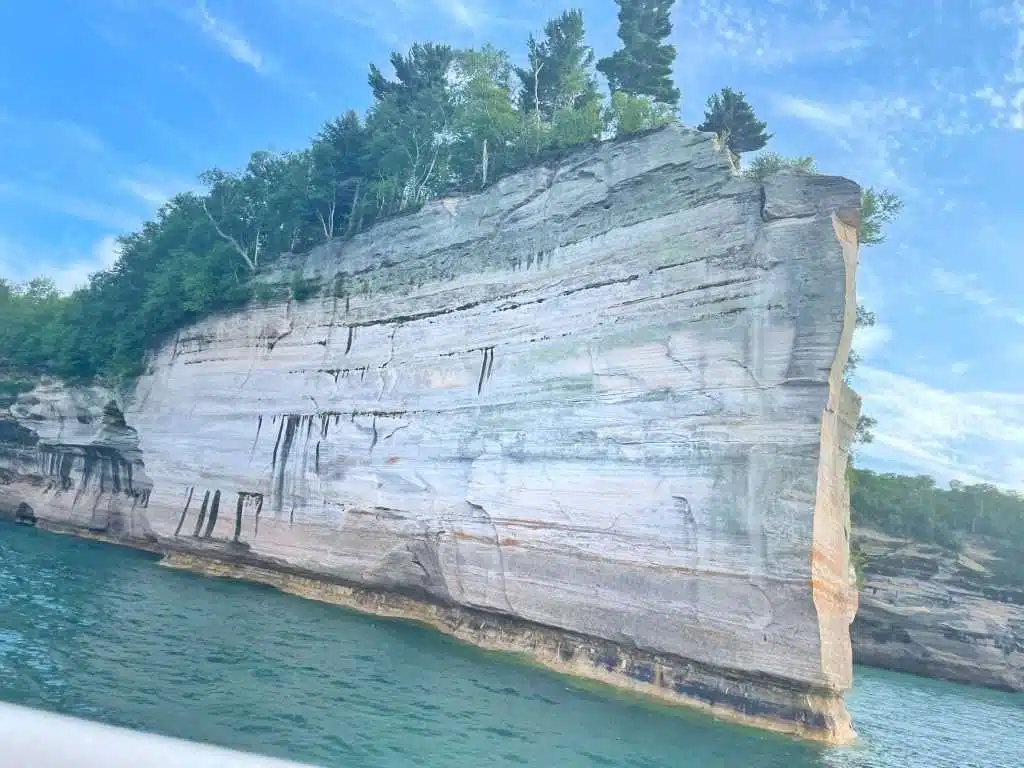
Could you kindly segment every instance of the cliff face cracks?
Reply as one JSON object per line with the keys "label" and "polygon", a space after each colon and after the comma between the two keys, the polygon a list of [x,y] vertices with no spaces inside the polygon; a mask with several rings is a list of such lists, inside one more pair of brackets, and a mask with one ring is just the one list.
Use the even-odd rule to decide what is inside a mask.
{"label": "cliff face cracks", "polygon": [[195,324],[149,358],[146,374],[122,396],[49,382],[23,398],[0,421],[0,512],[27,503],[42,524],[158,543],[174,566],[262,581],[310,597],[417,619],[486,647],[527,652],[543,664],[768,728],[836,742],[853,736],[841,698],[850,681],[849,625],[855,605],[848,559],[845,465],[855,403],[838,376],[848,355],[856,248],[843,224],[859,203],[859,188],[843,178],[778,175],[758,185],[740,177],[710,136],[673,127],[584,150],[556,166],[523,171],[469,198],[443,201],[282,264],[278,278],[330,287],[307,300],[263,303]]}

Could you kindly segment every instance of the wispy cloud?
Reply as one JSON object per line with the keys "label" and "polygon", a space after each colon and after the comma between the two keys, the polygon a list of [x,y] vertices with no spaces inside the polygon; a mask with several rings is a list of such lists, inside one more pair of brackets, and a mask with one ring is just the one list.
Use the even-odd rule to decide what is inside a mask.
{"label": "wispy cloud", "polygon": [[261,74],[266,74],[270,66],[266,58],[233,24],[215,16],[207,7],[205,0],[198,0],[193,13],[189,14],[207,37],[237,62],[247,66]]}
{"label": "wispy cloud", "polygon": [[113,266],[120,252],[115,235],[106,235],[97,240],[88,251],[82,252],[71,249],[34,244],[27,245],[0,235],[0,276],[15,282],[23,282],[36,277],[46,277],[52,279],[60,291],[66,294],[87,284],[90,275]]}
{"label": "wispy cloud", "polygon": [[197,191],[201,188],[198,182],[185,180],[177,176],[160,173],[150,168],[137,168],[135,174],[117,179],[115,183],[116,187],[126,192],[143,203],[149,208],[155,210],[172,198],[176,194],[188,191]]}
{"label": "wispy cloud", "polygon": [[867,49],[873,43],[867,31],[880,27],[871,17],[868,7],[852,3],[830,10],[821,3],[813,9],[808,3],[785,0],[769,0],[770,5],[722,0],[698,0],[678,10],[676,21],[681,48],[691,57],[696,54],[738,62],[764,70],[773,70],[800,62],[849,56]]}
{"label": "wispy cloud", "polygon": [[857,371],[857,389],[870,406],[869,412],[878,422],[873,443],[858,447],[859,454],[873,465],[932,474],[941,482],[957,479],[967,482],[991,482],[1003,486],[1024,489],[1024,476],[1020,472],[1020,457],[1024,452],[1024,395],[981,391],[950,391],[931,386],[913,378],[866,366]]}
{"label": "wispy cloud", "polygon": [[881,323],[876,323],[875,325],[859,327],[854,331],[853,347],[861,358],[868,358],[878,352],[889,343],[893,335],[891,327]]}
{"label": "wispy cloud", "polygon": [[982,286],[977,276],[973,274],[958,274],[942,268],[932,269],[931,278],[936,288],[941,292],[982,308],[986,314],[995,319],[1011,321],[1019,325],[1024,325],[1024,308],[1018,307],[1001,299]]}
{"label": "wispy cloud", "polygon": [[989,10],[988,19],[1004,33],[1005,47],[1001,59],[1003,66],[999,68],[1002,73],[994,81],[983,85],[973,93],[991,112],[994,125],[1000,127],[1009,127],[1015,130],[1024,130],[1024,2],[1016,1]]}
{"label": "wispy cloud", "polygon": [[486,7],[480,3],[473,0],[433,0],[433,4],[446,16],[459,26],[474,30],[483,27],[490,19],[490,13]]}
{"label": "wispy cloud", "polygon": [[21,147],[45,143],[56,146],[67,146],[77,151],[92,154],[100,154],[106,152],[108,148],[106,142],[91,129],[84,125],[69,119],[44,119],[25,117],[0,110],[0,131],[8,152],[16,146]]}
{"label": "wispy cloud", "polygon": [[127,210],[95,200],[68,195],[51,188],[0,181],[0,198],[4,197],[29,203],[41,209],[65,215],[77,219],[120,231],[130,230],[139,224],[139,218]]}
{"label": "wispy cloud", "polygon": [[838,148],[863,169],[858,176],[865,177],[872,183],[894,187],[905,193],[913,190],[913,186],[903,170],[902,152],[909,127],[921,121],[923,112],[919,105],[901,96],[887,98],[876,94],[874,98],[857,99],[834,103],[825,103],[785,93],[775,95],[773,100],[776,113],[801,122],[810,128],[830,137]]}

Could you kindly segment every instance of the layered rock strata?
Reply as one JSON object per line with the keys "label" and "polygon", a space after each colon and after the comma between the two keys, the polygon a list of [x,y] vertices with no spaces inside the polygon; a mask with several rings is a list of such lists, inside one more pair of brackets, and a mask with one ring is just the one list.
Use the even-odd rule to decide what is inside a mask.
{"label": "layered rock strata", "polygon": [[852,629],[854,656],[859,663],[957,682],[975,684],[1007,691],[1024,692],[1024,588],[1018,575],[1024,572],[1016,563],[1006,562],[980,540],[960,551],[919,544],[864,530],[857,533],[855,541],[864,558],[860,609]]}
{"label": "layered rock strata", "polygon": [[[559,163],[519,173],[472,197],[446,200],[287,262],[273,280],[289,284],[298,276],[317,289],[310,300],[269,302],[191,326],[151,356],[147,371],[130,392],[85,395],[57,386],[41,388],[12,408],[0,502],[30,505],[40,522],[156,541],[178,566],[270,582],[288,590],[391,615],[412,616],[487,647],[528,651],[548,666],[696,705],[733,719],[834,742],[853,736],[841,696],[852,680],[849,628],[857,603],[849,561],[846,462],[859,403],[841,382],[853,327],[859,187],[841,178],[781,174],[759,184],[738,176],[714,137],[673,126],[635,139],[588,148]],[[100,473],[83,447],[115,451]]]}

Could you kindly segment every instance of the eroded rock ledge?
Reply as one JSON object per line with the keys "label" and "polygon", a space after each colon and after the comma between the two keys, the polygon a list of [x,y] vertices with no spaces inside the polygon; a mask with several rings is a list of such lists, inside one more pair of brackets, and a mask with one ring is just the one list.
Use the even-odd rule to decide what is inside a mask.
{"label": "eroded rock ledge", "polygon": [[859,612],[852,628],[854,655],[859,663],[963,683],[975,684],[1011,692],[1024,692],[1024,589],[1019,580],[1020,569],[1000,558],[980,537],[959,551],[894,538],[875,531],[863,530],[856,534],[856,543],[864,557],[864,582]]}
{"label": "eroded rock ledge", "polygon": [[289,591],[384,614],[413,617],[487,647],[526,651],[551,667],[708,708],[733,719],[831,742],[853,737],[841,696],[851,680],[849,625],[857,606],[848,549],[849,519],[844,467],[859,404],[840,379],[853,329],[858,186],[834,177],[779,175],[760,184],[738,177],[710,135],[674,128],[582,151],[559,165],[522,172],[469,199],[447,200],[288,262],[276,279],[289,283],[295,270],[322,291],[308,302],[274,302],[200,322],[152,355],[147,371],[131,392],[76,391],[51,383],[19,401],[0,425],[0,508],[29,505],[40,523],[138,542],[167,551],[169,564],[270,583]]}

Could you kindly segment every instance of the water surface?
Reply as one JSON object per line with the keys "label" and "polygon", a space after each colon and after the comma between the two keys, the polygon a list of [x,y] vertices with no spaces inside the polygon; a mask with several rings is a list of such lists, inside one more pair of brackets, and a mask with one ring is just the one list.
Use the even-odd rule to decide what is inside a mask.
{"label": "water surface", "polygon": [[455,642],[431,630],[403,622],[385,621],[281,594],[267,588],[159,568],[151,555],[21,527],[0,525],[0,700],[284,758],[346,768],[500,768],[504,766],[662,768],[1020,768],[1024,763],[1024,697],[859,668],[849,704],[862,739],[852,748],[828,749],[717,722],[700,715],[601,690]]}

